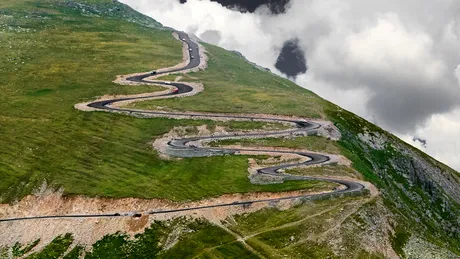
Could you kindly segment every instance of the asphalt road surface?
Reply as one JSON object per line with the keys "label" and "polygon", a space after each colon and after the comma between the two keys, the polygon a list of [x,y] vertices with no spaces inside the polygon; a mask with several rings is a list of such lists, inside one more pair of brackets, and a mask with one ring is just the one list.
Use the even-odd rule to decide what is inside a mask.
{"label": "asphalt road surface", "polygon": [[[267,199],[251,200],[240,201],[229,203],[222,203],[204,206],[182,208],[167,210],[154,210],[146,212],[124,212],[104,214],[89,214],[57,215],[22,217],[14,218],[0,219],[0,222],[4,222],[39,219],[78,218],[123,217],[123,216],[138,217],[145,215],[161,214],[195,210],[223,207],[249,205],[256,203],[273,202],[303,198],[308,198],[313,199],[334,196],[349,193],[359,193],[365,188],[361,183],[349,180],[341,180],[324,177],[320,177],[298,176],[281,173],[279,170],[294,167],[305,166],[324,163],[331,159],[327,156],[314,153],[289,151],[268,149],[246,149],[197,147],[189,144],[190,142],[228,139],[230,135],[223,135],[221,136],[213,136],[186,138],[172,140],[168,144],[171,148],[184,151],[192,154],[201,152],[219,154],[236,154],[240,152],[275,153],[280,154],[280,153],[293,154],[309,158],[309,161],[281,165],[259,169],[257,174],[288,177],[289,180],[316,180],[332,182],[345,186],[345,189],[338,189],[327,193],[317,194],[310,194]],[[295,135],[305,133],[312,130],[318,129],[321,125],[313,122],[298,120],[279,119],[275,117],[271,118],[267,117],[261,118],[249,115],[245,116],[235,115],[172,112],[168,113],[163,112],[147,111],[110,107],[110,105],[121,101],[145,99],[154,97],[176,95],[187,93],[193,90],[193,88],[183,83],[171,82],[155,82],[155,84],[171,85],[176,87],[179,91],[171,92],[166,94],[128,98],[121,98],[94,102],[87,105],[90,107],[111,112],[124,112],[140,114],[156,114],[167,115],[171,117],[178,116],[196,116],[201,118],[216,119],[222,118],[240,120],[260,120],[270,122],[286,122],[295,125],[292,129],[260,133],[236,134],[230,137],[233,138],[273,136],[277,135],[282,136],[289,134]],[[198,44],[192,41],[185,32],[176,31],[180,39],[189,45],[189,54],[191,58],[188,64],[184,67],[155,73],[155,75],[182,71],[198,67],[200,64],[200,60]],[[126,79],[130,81],[149,84],[143,79],[152,76],[151,72]]]}

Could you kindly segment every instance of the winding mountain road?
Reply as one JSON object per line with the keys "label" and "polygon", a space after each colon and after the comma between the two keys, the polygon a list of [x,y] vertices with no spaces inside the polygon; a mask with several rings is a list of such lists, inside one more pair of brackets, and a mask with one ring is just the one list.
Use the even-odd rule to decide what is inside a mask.
{"label": "winding mountain road", "polygon": [[[291,129],[267,132],[249,133],[243,133],[231,135],[211,136],[174,139],[166,143],[170,149],[177,150],[189,157],[211,155],[234,154],[245,152],[250,152],[264,154],[270,153],[277,154],[292,154],[306,158],[308,161],[278,165],[257,170],[257,174],[281,177],[291,180],[315,180],[332,182],[345,186],[345,189],[339,189],[326,193],[299,195],[295,196],[289,195],[278,198],[239,201],[230,203],[222,203],[203,206],[189,207],[166,210],[154,210],[141,213],[137,212],[124,212],[104,214],[90,214],[56,215],[23,217],[0,219],[0,222],[40,219],[75,218],[88,218],[129,216],[138,217],[142,215],[151,215],[231,206],[249,205],[255,203],[272,202],[302,198],[314,199],[350,193],[359,193],[363,191],[364,185],[357,181],[337,179],[325,177],[316,177],[292,175],[281,173],[281,169],[325,163],[331,159],[327,156],[315,153],[280,150],[269,149],[233,148],[197,146],[191,143],[196,143],[233,138],[231,139],[253,137],[258,138],[268,136],[280,136],[303,134],[321,127],[321,124],[309,121],[284,119],[274,116],[267,116],[263,118],[249,115],[242,115],[177,112],[143,111],[131,109],[114,107],[112,105],[119,102],[132,101],[169,96],[182,95],[193,91],[193,87],[184,83],[160,81],[155,81],[155,84],[177,87],[177,90],[165,94],[134,97],[119,98],[92,102],[86,106],[99,110],[114,112],[132,113],[148,115],[158,115],[172,117],[198,117],[206,119],[257,120],[268,122],[279,122],[294,125]],[[175,31],[181,40],[188,45],[190,61],[183,67],[154,73],[158,75],[175,72],[180,72],[198,67],[200,63],[199,45],[191,40],[187,34],[179,31]],[[152,72],[125,78],[129,81],[146,84],[153,84],[145,79],[152,76]]]}

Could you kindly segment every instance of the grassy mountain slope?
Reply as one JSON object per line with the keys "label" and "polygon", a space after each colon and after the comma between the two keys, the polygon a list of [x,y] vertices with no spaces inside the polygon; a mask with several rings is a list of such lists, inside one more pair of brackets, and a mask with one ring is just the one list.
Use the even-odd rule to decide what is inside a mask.
{"label": "grassy mountain slope", "polygon": [[[72,1],[56,0],[42,1],[9,0],[0,2],[0,89],[2,93],[0,100],[0,194],[1,202],[11,202],[31,193],[45,181],[55,188],[63,188],[67,195],[77,194],[91,196],[163,198],[178,201],[196,200],[227,193],[261,191],[281,191],[319,187],[321,183],[290,182],[276,185],[252,185],[247,178],[247,156],[214,157],[163,161],[151,147],[150,142],[176,126],[220,125],[232,129],[263,127],[257,123],[221,123],[191,120],[143,119],[98,112],[86,113],[75,110],[72,105],[106,94],[124,94],[159,90],[155,87],[137,86],[121,86],[111,83],[116,75],[144,71],[174,65],[181,60],[180,44],[156,22],[135,12],[126,6],[110,1]],[[192,255],[203,258],[244,257],[381,258],[392,254],[375,244],[389,242],[388,246],[401,256],[410,256],[416,246],[421,252],[425,246],[406,245],[421,239],[446,252],[460,254],[460,177],[458,173],[408,145],[390,134],[287,80],[252,66],[236,54],[205,43],[209,58],[208,69],[185,76],[186,81],[201,81],[205,86],[205,91],[192,97],[131,104],[137,108],[167,107],[176,110],[220,112],[281,114],[332,120],[342,133],[342,139],[336,142],[317,137],[309,137],[286,141],[273,139],[248,141],[239,144],[292,147],[343,154],[352,161],[354,170],[332,167],[302,170],[297,173],[323,173],[332,170],[359,175],[376,185],[382,193],[378,198],[360,197],[311,202],[283,211],[269,209],[229,219],[221,224],[245,240],[244,245],[222,228],[204,221],[177,220],[168,223],[158,222],[132,240],[122,233],[107,236],[93,245],[93,251],[85,256],[89,258],[163,257],[168,258]],[[73,258],[84,250],[71,245],[74,239],[70,235],[60,237],[41,250],[26,249],[30,244],[18,244],[16,250],[35,258],[52,258],[66,253],[67,258]],[[164,250],[165,240],[178,229],[186,229],[172,249]]]}
{"label": "grassy mountain slope", "polygon": [[[83,113],[74,109],[73,104],[106,94],[124,94],[159,90],[145,86],[131,87],[121,86],[111,83],[115,75],[131,73],[175,65],[181,61],[180,43],[174,39],[168,31],[159,30],[157,23],[146,18],[140,19],[139,14],[120,4],[114,5],[109,1],[93,4],[62,1],[25,1],[14,5],[8,2],[1,15],[2,28],[1,61],[1,104],[0,171],[2,178],[0,185],[0,201],[9,202],[29,194],[46,180],[49,184],[57,188],[64,187],[66,194],[82,194],[91,196],[165,198],[178,201],[193,200],[225,193],[257,191],[271,191],[309,188],[310,184],[297,182],[276,186],[252,186],[246,176],[247,157],[190,159],[174,163],[160,160],[150,145],[153,136],[162,135],[175,126],[202,125],[216,126],[212,121],[183,121],[163,119],[145,120],[101,113]],[[219,123],[219,125],[236,129],[248,127],[245,123]],[[207,168],[212,178],[202,174],[202,168]]]}

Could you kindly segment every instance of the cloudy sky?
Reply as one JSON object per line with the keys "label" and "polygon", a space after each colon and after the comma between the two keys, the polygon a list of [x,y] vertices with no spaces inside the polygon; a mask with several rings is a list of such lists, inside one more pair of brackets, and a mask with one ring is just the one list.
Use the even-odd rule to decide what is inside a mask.
{"label": "cloudy sky", "polygon": [[[184,5],[177,0],[121,0],[126,4],[166,25],[195,34],[204,40],[226,48],[239,51],[250,60],[281,75],[288,75],[300,85],[345,108],[354,112],[388,130],[454,168],[460,171],[460,1],[450,0],[414,0],[398,1],[356,0],[347,2],[338,0],[291,0],[281,6],[263,5],[244,13],[241,7],[224,8],[221,4],[207,0],[188,0]],[[309,70],[294,77],[293,69],[285,66],[294,63]],[[289,63],[279,55],[284,48],[284,56],[295,62]],[[426,140],[426,147],[419,141],[414,139]],[[228,4],[231,0],[220,0]],[[307,64],[302,64],[303,56]]]}

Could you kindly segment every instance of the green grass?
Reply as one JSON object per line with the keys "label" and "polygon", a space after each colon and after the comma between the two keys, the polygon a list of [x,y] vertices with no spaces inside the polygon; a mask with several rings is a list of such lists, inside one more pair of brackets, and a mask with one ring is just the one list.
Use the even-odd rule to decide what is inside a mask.
{"label": "green grass", "polygon": [[12,255],[16,257],[19,257],[24,255],[31,251],[40,241],[40,239],[38,239],[33,242],[29,244],[22,247],[20,243],[17,242],[12,248]]}
{"label": "green grass", "polygon": [[165,252],[161,257],[164,258],[184,258],[188,257],[192,258],[198,256],[202,256],[207,253],[213,250],[210,249],[235,241],[234,237],[220,228],[209,224],[210,223],[196,222],[188,226],[193,230],[193,232],[182,235],[180,241],[170,249]]}
{"label": "green grass", "polygon": [[115,88],[111,90],[112,94],[117,95],[125,95],[134,94],[149,93],[166,90],[166,88],[160,86],[154,85],[149,85],[129,86],[122,86],[120,85],[119,87],[115,87]]}
{"label": "green grass", "polygon": [[71,234],[64,234],[66,235],[56,237],[53,241],[40,251],[41,252],[34,253],[27,257],[29,259],[43,259],[58,258],[64,254],[72,243],[73,242],[73,238]]}
{"label": "green grass", "polygon": [[155,79],[156,80],[171,81],[175,81],[178,76],[182,76],[178,74],[171,74],[169,75],[161,76]]}
{"label": "green grass", "polygon": [[[269,130],[280,130],[289,128],[290,126],[285,125],[281,123],[270,123],[255,121],[226,121],[224,122],[218,122],[216,125],[222,126],[230,129],[234,129],[246,131],[256,130],[260,129]],[[215,128],[211,128],[211,130],[216,128],[214,127]]]}
{"label": "green grass", "polygon": [[310,175],[331,176],[346,176],[351,177],[360,178],[361,176],[357,171],[347,166],[339,165],[326,165],[324,166],[316,167],[298,168],[290,169],[286,170],[286,173],[290,174],[299,175]]}
{"label": "green grass", "polygon": [[19,8],[25,5],[23,4],[28,1],[26,0],[2,0],[4,1],[0,2],[0,8],[13,8],[11,7]]}
{"label": "green grass", "polygon": [[179,110],[187,110],[211,112],[238,113],[259,113],[270,114],[293,115],[316,118],[324,116],[323,106],[325,102],[315,94],[296,85],[290,81],[273,75],[269,72],[259,70],[246,62],[235,54],[218,47],[206,44],[209,60],[207,69],[201,72],[190,74],[204,83],[205,91],[197,95],[185,98],[166,100],[147,101],[143,102],[130,104],[130,106],[138,108],[149,108],[156,105],[168,107]]}
{"label": "green grass", "polygon": [[323,152],[331,154],[340,154],[341,150],[335,141],[329,140],[323,137],[315,136],[307,136],[309,137],[286,138],[275,138],[253,139],[234,139],[215,141],[210,143],[210,146],[238,145],[244,146],[257,147],[280,147],[300,149],[305,149],[310,151],[314,151]]}
{"label": "green grass", "polygon": [[66,254],[63,258],[64,259],[79,259],[81,255],[82,255],[84,251],[84,247],[79,245],[76,245],[75,247]]}
{"label": "green grass", "polygon": [[178,73],[161,76],[157,78],[157,80],[174,81],[178,78],[176,77],[182,77],[177,81],[186,82],[200,82],[200,80],[196,77],[193,76],[197,74],[197,72],[189,72],[189,73],[182,74],[184,73]]}
{"label": "green grass", "polygon": [[[227,227],[244,236],[252,235],[258,233],[268,232],[293,222],[304,222],[307,215],[314,215],[318,213],[322,216],[327,215],[331,211],[334,213],[338,213],[342,207],[362,199],[363,198],[345,198],[338,200],[329,200],[309,202],[303,205],[299,205],[289,210],[282,211],[274,208],[270,208],[255,212],[255,213],[239,215],[234,216],[235,224],[230,223]],[[314,217],[311,221],[315,221]]]}
{"label": "green grass", "polygon": [[403,255],[404,255],[404,253],[403,249],[406,244],[408,241],[411,235],[410,233],[403,231],[396,231],[396,232],[392,238],[391,240],[392,242],[392,246],[398,254]]}
{"label": "green grass", "polygon": [[[91,251],[84,255],[84,259],[109,258],[137,258],[135,259],[148,258],[259,258],[240,243],[230,234],[221,228],[202,220],[189,221],[180,218],[166,222],[155,222],[141,234],[137,234],[134,238],[129,238],[126,234],[118,233],[107,235],[92,245]],[[83,252],[80,246],[77,246],[63,258],[75,258],[74,256]],[[174,230],[178,228],[182,229],[182,233],[170,246],[166,247],[167,240],[174,239]]]}
{"label": "green grass", "polygon": [[[125,235],[117,233],[118,234],[109,235],[105,236],[94,244],[90,253],[86,254],[85,258],[89,259],[104,258],[126,258],[126,252],[125,247],[129,244],[128,237]],[[156,253],[158,248],[153,245],[150,250]]]}

